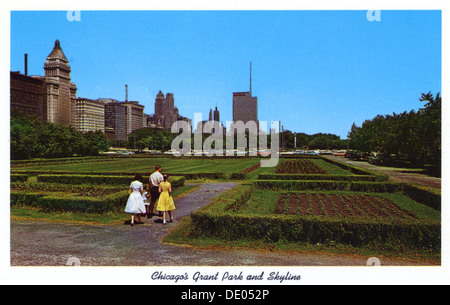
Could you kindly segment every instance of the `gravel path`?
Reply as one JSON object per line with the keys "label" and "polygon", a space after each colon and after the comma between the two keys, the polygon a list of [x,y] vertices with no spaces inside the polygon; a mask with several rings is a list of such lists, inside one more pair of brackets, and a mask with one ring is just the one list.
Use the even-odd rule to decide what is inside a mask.
{"label": "gravel path", "polygon": [[[232,183],[207,183],[200,186],[197,190],[176,200],[175,222],[163,226],[159,217],[155,217],[140,225],[131,226],[127,225],[87,225],[27,220],[11,220],[10,266],[64,266],[69,262],[83,266],[366,266],[369,257],[332,254],[326,253],[266,251],[241,249],[211,250],[198,249],[193,247],[164,244],[160,242],[178,222],[177,218],[186,216],[210,201],[215,196],[236,186]],[[381,258],[381,265],[413,266],[418,265],[428,265],[427,262],[410,261],[395,259]]]}

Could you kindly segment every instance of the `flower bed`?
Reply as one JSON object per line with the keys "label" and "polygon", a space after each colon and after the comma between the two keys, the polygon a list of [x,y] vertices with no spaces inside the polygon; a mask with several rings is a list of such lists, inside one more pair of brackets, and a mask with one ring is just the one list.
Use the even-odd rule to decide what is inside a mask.
{"label": "flower bed", "polygon": [[385,198],[378,196],[363,194],[317,193],[284,193],[280,195],[274,211],[275,214],[298,215],[325,216],[349,218],[355,219],[369,217],[373,219],[376,218],[384,220],[389,219],[401,222],[410,221],[416,219],[412,214],[400,208]]}
{"label": "flower bed", "polygon": [[319,166],[311,161],[305,158],[301,159],[281,159],[273,172],[280,174],[326,174],[328,173]]}
{"label": "flower bed", "polygon": [[[242,185],[218,197],[209,205],[195,212],[191,216],[193,227],[192,234],[199,236],[212,236],[226,240],[243,239],[256,240],[272,243],[276,242],[325,243],[340,243],[357,247],[368,247],[376,249],[399,249],[404,248],[419,249],[429,251],[440,251],[441,229],[438,212],[406,198],[412,208],[405,205],[400,206],[395,202],[379,198],[375,195],[368,196],[352,194],[340,197],[335,195],[314,194],[316,205],[302,207],[303,195],[281,192],[272,213],[256,213],[243,208],[251,199],[256,189],[250,185]],[[357,201],[364,202],[364,207],[359,207]],[[263,205],[261,198],[253,201]]]}

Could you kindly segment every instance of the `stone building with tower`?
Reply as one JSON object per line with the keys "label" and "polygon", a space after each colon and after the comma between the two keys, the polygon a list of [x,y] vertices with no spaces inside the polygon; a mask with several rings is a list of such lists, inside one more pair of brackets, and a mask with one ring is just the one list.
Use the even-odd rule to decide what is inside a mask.
{"label": "stone building with tower", "polygon": [[44,66],[44,76],[28,76],[28,57],[25,53],[25,71],[23,75],[18,72],[10,72],[10,107],[12,115],[19,112],[36,115],[41,122],[48,122],[75,127],[76,123],[76,97],[77,87],[71,80],[70,74],[71,70],[69,63],[61,47],[59,40],[56,40],[53,49],[46,59]]}
{"label": "stone building with tower", "polygon": [[180,115],[177,107],[175,107],[174,97],[173,93],[167,93],[165,96],[160,90],[155,99],[155,111],[153,115],[148,117],[148,126],[154,128],[169,129],[169,131],[174,123],[181,120],[186,121],[191,125],[191,120],[187,118]]}
{"label": "stone building with tower", "polygon": [[60,41],[56,40],[52,51],[47,57],[44,65],[46,89],[47,93],[47,121],[52,123],[75,127],[76,115],[76,97],[77,87],[71,80],[70,76],[71,70],[69,63],[60,45]]}

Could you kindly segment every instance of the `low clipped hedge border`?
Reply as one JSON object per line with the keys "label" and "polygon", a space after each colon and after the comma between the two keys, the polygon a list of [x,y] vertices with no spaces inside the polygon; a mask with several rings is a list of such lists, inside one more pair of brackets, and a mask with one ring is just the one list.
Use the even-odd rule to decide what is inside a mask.
{"label": "low clipped hedge border", "polygon": [[349,164],[337,161],[329,158],[323,155],[322,159],[327,162],[336,166],[340,167],[353,173],[357,175],[373,175],[378,176],[382,179],[384,180],[388,180],[388,176],[380,173],[360,168],[360,167],[353,166]]}
{"label": "low clipped hedge border", "polygon": [[125,190],[100,198],[72,195],[74,196],[69,196],[59,193],[46,193],[42,192],[38,193],[32,193],[24,191],[11,191],[10,196],[10,202],[11,206],[25,206],[38,208],[45,212],[63,211],[68,212],[99,213],[116,212],[124,209],[127,199],[129,195],[127,190]]}
{"label": "low clipped hedge border", "polygon": [[386,182],[356,181],[325,180],[256,180],[253,184],[257,189],[276,190],[319,190],[317,191],[326,190],[342,190],[351,191],[374,192],[395,192],[403,190],[400,183]]}
{"label": "low clipped hedge border", "polygon": [[350,191],[369,192],[382,193],[386,192],[391,193],[399,192],[403,193],[412,199],[420,203],[430,207],[441,212],[441,195],[431,190],[425,188],[421,188],[407,183],[387,182],[354,181],[334,181],[312,180],[258,180],[253,182],[254,188],[269,190],[289,190],[293,191],[310,190],[315,190],[319,191],[324,190],[335,190]]}
{"label": "low clipped hedge border", "polygon": [[[124,172],[78,172],[56,171],[42,171],[36,170],[23,172],[19,170],[17,170],[10,174],[12,175],[26,175],[30,176],[51,175],[74,175],[81,176],[79,175],[90,176],[134,176],[136,173]],[[221,180],[227,179],[228,177],[225,173],[221,172],[215,173],[208,172],[204,173],[163,173],[172,176],[178,176],[183,177],[187,180],[198,180],[202,179]],[[241,173],[233,173],[229,175],[232,179],[236,177],[241,177],[240,179],[245,179],[245,174],[243,178]],[[137,173],[143,175],[142,176],[148,180],[149,173]]]}
{"label": "low clipped hedge border", "polygon": [[386,180],[384,176],[366,175],[330,175],[324,174],[326,175],[320,174],[259,174],[258,177],[259,180],[326,180],[349,181],[384,181]]}
{"label": "low clipped hedge border", "polygon": [[[43,174],[37,176],[37,182],[48,183],[73,184],[85,184],[108,185],[129,185],[134,179],[134,175],[130,176],[99,175],[84,175],[62,174]],[[170,176],[169,180],[174,188],[185,185],[186,178],[178,176]],[[143,180],[143,184],[148,183],[149,177],[144,175]]]}
{"label": "low clipped hedge border", "polygon": [[[58,183],[58,185],[68,184],[77,185],[84,185],[89,184],[102,186],[103,184],[110,187],[120,185],[124,185],[123,190],[113,192],[112,194],[100,197],[85,196],[61,191],[42,191],[34,192],[27,190],[12,190],[10,193],[10,206],[26,206],[38,208],[46,212],[55,211],[93,213],[102,213],[122,211],[125,207],[128,196],[128,188],[134,177],[135,176],[100,176],[96,175],[92,176],[76,175],[41,175],[37,177],[39,183]],[[185,185],[185,178],[172,176],[168,178],[172,184],[172,188],[175,189]]]}
{"label": "low clipped hedge border", "polygon": [[214,236],[226,240],[231,240],[243,238],[268,242],[304,242],[313,244],[320,243],[338,243],[360,247],[385,248],[399,249],[403,247],[414,249],[425,249],[429,251],[439,251],[441,243],[441,227],[439,222],[424,222],[418,221],[404,224],[375,221],[369,218],[363,221],[338,218],[323,218],[308,216],[272,215],[253,215],[233,213],[249,200],[251,192],[251,186],[241,186],[218,197],[209,205],[195,212],[190,216],[194,227],[192,231],[196,235]]}
{"label": "low clipped hedge border", "polygon": [[10,174],[10,181],[13,182],[26,182],[30,176],[31,175],[27,174],[13,173],[14,174]]}

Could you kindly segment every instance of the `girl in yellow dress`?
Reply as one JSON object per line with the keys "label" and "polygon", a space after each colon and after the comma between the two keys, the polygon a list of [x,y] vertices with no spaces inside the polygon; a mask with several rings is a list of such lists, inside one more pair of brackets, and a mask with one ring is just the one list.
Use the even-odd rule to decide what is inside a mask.
{"label": "girl in yellow dress", "polygon": [[158,198],[157,210],[163,212],[163,224],[166,224],[166,212],[168,212],[171,223],[173,220],[172,211],[175,210],[175,206],[174,201],[171,195],[172,191],[171,185],[168,181],[168,175],[164,175],[164,181],[160,183],[159,189],[160,195],[159,200]]}

